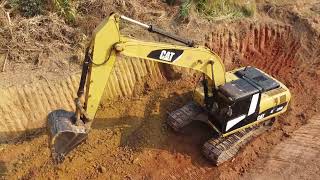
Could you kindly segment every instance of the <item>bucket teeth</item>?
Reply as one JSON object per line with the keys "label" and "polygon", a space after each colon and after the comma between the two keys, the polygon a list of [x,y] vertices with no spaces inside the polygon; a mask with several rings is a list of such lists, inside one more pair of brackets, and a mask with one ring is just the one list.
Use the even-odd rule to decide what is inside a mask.
{"label": "bucket teeth", "polygon": [[87,138],[87,133],[85,127],[82,125],[75,126],[75,115],[73,112],[69,112],[64,110],[57,110],[52,112],[48,116],[48,120],[49,142],[49,147],[51,148],[52,156],[53,160],[57,163],[61,163],[64,159],[67,154],[78,145]]}
{"label": "bucket teeth", "polygon": [[198,105],[193,102],[190,102],[181,108],[173,112],[169,113],[168,117],[167,122],[175,131],[178,131],[192,122],[196,116],[202,112],[202,109]]}

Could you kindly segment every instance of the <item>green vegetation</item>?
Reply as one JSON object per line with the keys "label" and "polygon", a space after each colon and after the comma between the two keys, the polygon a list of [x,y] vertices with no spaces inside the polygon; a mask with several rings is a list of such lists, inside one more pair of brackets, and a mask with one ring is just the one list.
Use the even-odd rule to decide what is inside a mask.
{"label": "green vegetation", "polygon": [[9,2],[12,7],[20,11],[23,16],[28,17],[32,17],[41,14],[43,11],[44,5],[44,1],[42,0],[10,0]]}
{"label": "green vegetation", "polygon": [[230,18],[249,17],[254,15],[256,11],[256,5],[254,0],[184,0],[181,5],[180,10],[180,16],[186,19],[189,15],[191,10],[195,10],[198,13],[210,19],[219,19]]}
{"label": "green vegetation", "polygon": [[75,11],[72,7],[71,4],[71,0],[52,0],[54,5],[55,10],[57,11],[59,15],[63,16],[68,22],[74,22],[75,20]]}
{"label": "green vegetation", "polygon": [[186,0],[184,1],[183,1],[180,7],[180,16],[184,18],[188,17],[189,15],[190,10],[192,6],[192,1],[190,0]]}
{"label": "green vegetation", "polygon": [[32,17],[43,14],[44,13],[49,10],[52,10],[60,15],[65,18],[66,21],[70,22],[74,22],[75,18],[75,11],[72,7],[72,0],[10,0],[9,2],[11,6],[19,11],[23,16],[28,17]]}

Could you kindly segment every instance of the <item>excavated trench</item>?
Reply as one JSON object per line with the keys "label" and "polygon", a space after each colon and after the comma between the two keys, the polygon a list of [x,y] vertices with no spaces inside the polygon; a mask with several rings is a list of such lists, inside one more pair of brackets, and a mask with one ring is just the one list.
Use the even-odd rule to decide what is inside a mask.
{"label": "excavated trench", "polygon": [[276,144],[288,136],[301,125],[306,123],[311,116],[316,114],[319,103],[319,87],[316,83],[320,78],[319,64],[320,50],[317,40],[318,34],[296,31],[292,25],[270,22],[261,23],[245,22],[237,22],[225,27],[216,27],[205,35],[206,45],[221,56],[228,69],[240,66],[255,66],[274,76],[288,86],[293,96],[289,111],[280,117],[271,130],[249,143],[233,161],[214,167],[201,156],[200,149],[202,144],[211,134],[210,130],[201,124],[196,124],[192,127],[188,127],[182,134],[174,134],[165,124],[166,113],[178,108],[191,99],[191,91],[197,81],[190,71],[173,69],[177,75],[182,72],[180,79],[171,80],[172,75],[167,74],[173,68],[158,64],[136,59],[128,59],[118,62],[106,89],[106,94],[88,141],[71,153],[65,163],[59,166],[54,166],[49,158],[49,151],[47,147],[47,137],[43,132],[47,113],[53,109],[62,108],[71,110],[74,108],[72,99],[75,95],[79,77],[75,75],[58,83],[45,82],[37,83],[0,90],[5,97],[1,99],[0,108],[0,116],[4,118],[0,125],[0,141],[5,142],[30,130],[24,141],[17,140],[1,144],[0,149],[0,174],[5,174],[10,178],[45,178],[50,176],[54,178],[130,178],[135,179],[139,178],[188,179],[236,178],[250,167],[253,162],[257,160],[261,152],[267,152]]}

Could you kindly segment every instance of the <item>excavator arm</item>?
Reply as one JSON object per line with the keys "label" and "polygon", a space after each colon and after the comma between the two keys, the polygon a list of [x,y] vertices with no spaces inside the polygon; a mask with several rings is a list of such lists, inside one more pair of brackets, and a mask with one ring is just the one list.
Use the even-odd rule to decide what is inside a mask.
{"label": "excavator arm", "polygon": [[225,83],[225,69],[219,57],[207,48],[199,46],[197,47],[192,47],[166,44],[162,43],[148,42],[137,40],[120,35],[119,23],[122,18],[118,14],[114,14],[109,17],[108,21],[103,22],[97,29],[94,35],[91,47],[93,49],[92,58],[88,72],[86,102],[86,111],[89,119],[94,119],[100,100],[109,77],[113,69],[116,60],[120,55],[128,57],[134,57],[157,62],[163,63],[195,70],[203,73],[212,81],[216,87]]}
{"label": "excavator arm", "polygon": [[[225,83],[225,69],[219,57],[207,48],[199,46],[195,46],[193,42],[168,33],[153,26],[148,25],[117,14],[111,14],[109,18],[102,22],[96,29],[94,33],[89,45],[86,50],[85,60],[83,66],[81,78],[76,100],[76,113],[59,110],[51,112],[48,116],[48,124],[50,139],[50,143],[53,159],[57,162],[62,162],[66,154],[79,144],[86,139],[91,126],[92,121],[95,117],[102,96],[107,83],[116,61],[119,56],[133,57],[168,64],[175,66],[192,69],[203,73],[205,77],[209,79],[212,88],[215,88]],[[119,25],[121,20],[125,20],[143,27],[151,32],[160,34],[179,42],[186,45],[173,45],[162,43],[140,41],[121,35]]]}

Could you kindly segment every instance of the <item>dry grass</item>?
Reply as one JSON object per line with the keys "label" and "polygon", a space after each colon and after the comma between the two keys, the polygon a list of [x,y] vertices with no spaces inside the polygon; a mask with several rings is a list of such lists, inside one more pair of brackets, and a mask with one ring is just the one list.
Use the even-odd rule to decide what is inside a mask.
{"label": "dry grass", "polygon": [[23,18],[18,16],[12,19],[10,24],[4,13],[0,13],[0,24],[2,25],[0,29],[0,53],[8,53],[8,58],[9,62],[20,63],[31,63],[37,65],[41,65],[42,61],[52,56],[56,56],[58,51],[69,52],[76,52],[77,50],[82,48],[81,44],[84,40],[83,34],[76,29],[66,24],[65,21],[56,14],[41,15],[30,18]]}

